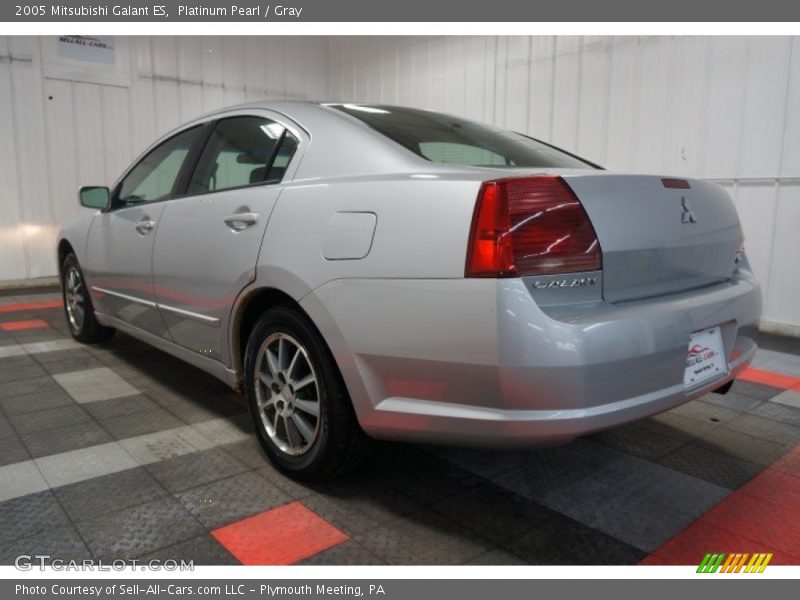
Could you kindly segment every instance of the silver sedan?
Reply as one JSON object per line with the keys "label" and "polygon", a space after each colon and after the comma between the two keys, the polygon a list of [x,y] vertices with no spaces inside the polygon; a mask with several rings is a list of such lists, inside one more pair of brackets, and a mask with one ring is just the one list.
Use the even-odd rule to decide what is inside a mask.
{"label": "silver sedan", "polygon": [[156,142],[109,188],[81,187],[82,212],[59,234],[58,252],[67,321],[74,338],[87,343],[102,341],[119,328],[245,391],[265,453],[281,468],[301,479],[331,478],[353,467],[364,453],[370,437],[456,444],[507,445],[557,443],[663,411],[711,391],[724,391],[755,354],[754,334],[761,309],[761,293],[744,253],[742,232],[733,203],[722,188],[709,182],[672,177],[618,174],[530,137],[435,112],[379,105],[263,102],[221,110],[183,125]]}

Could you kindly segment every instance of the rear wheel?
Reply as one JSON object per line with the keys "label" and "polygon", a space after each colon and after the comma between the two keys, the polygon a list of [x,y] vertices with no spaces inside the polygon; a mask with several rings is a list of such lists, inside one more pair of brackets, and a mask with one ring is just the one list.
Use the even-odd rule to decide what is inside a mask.
{"label": "rear wheel", "polygon": [[62,293],[66,320],[72,337],[78,341],[85,343],[95,343],[107,340],[115,333],[114,329],[100,325],[95,316],[90,296],[77,259],[74,254],[69,254],[63,262],[61,271]]}
{"label": "rear wheel", "polygon": [[281,469],[295,478],[306,480],[322,480],[334,478],[356,467],[364,455],[368,445],[368,439],[358,425],[350,400],[338,369],[327,347],[314,327],[304,316],[288,307],[279,306],[267,311],[256,324],[249,338],[245,354],[245,390],[260,442],[271,460]]}

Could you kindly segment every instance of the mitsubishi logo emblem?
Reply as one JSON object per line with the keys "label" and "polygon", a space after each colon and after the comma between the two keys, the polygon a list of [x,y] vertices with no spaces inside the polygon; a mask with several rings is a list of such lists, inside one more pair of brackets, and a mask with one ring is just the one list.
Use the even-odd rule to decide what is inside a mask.
{"label": "mitsubishi logo emblem", "polygon": [[697,219],[694,212],[691,209],[685,197],[681,197],[682,208],[683,210],[681,221],[683,224],[690,223],[697,223]]}

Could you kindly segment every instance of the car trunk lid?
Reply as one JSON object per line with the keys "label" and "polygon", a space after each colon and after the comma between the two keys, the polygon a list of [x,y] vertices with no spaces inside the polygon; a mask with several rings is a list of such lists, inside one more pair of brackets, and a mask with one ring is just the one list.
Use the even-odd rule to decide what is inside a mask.
{"label": "car trunk lid", "polygon": [[709,285],[729,279],[735,271],[735,259],[744,239],[735,208],[724,188],[710,182],[637,175],[624,175],[602,172],[579,174],[562,175],[584,207],[595,229],[602,251],[603,273],[603,297],[609,301],[622,301],[676,292]]}

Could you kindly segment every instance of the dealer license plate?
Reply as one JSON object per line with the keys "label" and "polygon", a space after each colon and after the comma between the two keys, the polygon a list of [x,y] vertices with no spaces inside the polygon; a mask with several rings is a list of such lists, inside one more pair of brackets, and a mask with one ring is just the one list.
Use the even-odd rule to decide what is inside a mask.
{"label": "dealer license plate", "polygon": [[692,387],[707,380],[721,376],[727,372],[727,365],[722,340],[720,327],[714,327],[691,334],[685,365],[684,382],[685,387]]}

